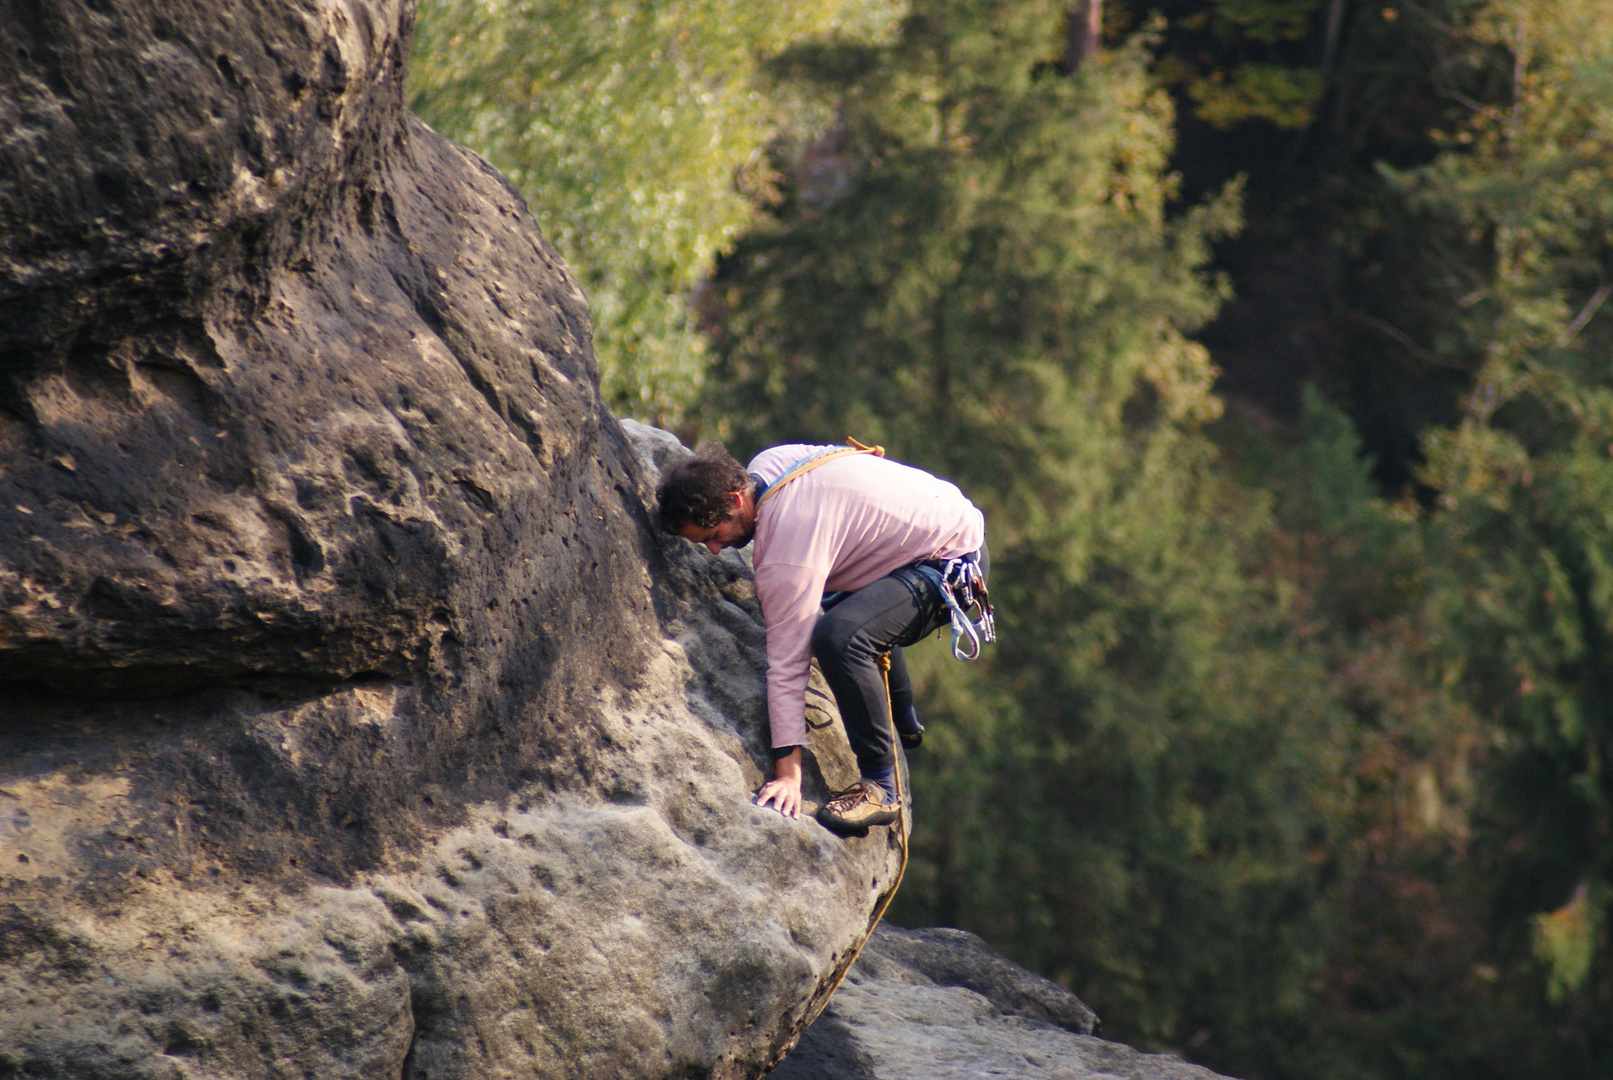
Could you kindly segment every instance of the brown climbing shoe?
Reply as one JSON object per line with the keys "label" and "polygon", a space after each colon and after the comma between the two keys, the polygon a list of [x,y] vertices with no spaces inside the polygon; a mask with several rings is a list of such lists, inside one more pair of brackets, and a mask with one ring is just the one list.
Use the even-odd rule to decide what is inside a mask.
{"label": "brown climbing shoe", "polygon": [[846,832],[862,830],[875,826],[888,825],[898,820],[901,810],[898,802],[887,802],[884,790],[879,784],[861,779],[857,784],[833,795],[817,812],[817,820],[826,827],[838,831]]}

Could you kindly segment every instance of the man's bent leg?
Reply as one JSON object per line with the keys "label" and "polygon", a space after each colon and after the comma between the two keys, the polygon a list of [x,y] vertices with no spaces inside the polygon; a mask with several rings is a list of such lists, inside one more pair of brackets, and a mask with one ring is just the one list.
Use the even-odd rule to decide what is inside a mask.
{"label": "man's bent leg", "polygon": [[[933,588],[915,571],[902,570],[877,581],[846,598],[821,617],[813,632],[812,649],[836,698],[851,746],[864,776],[875,776],[894,766],[895,759],[884,680],[877,666],[877,656],[895,647],[914,643],[938,621],[941,603]],[[905,666],[898,678],[905,680]],[[905,694],[911,704],[911,688]]]}

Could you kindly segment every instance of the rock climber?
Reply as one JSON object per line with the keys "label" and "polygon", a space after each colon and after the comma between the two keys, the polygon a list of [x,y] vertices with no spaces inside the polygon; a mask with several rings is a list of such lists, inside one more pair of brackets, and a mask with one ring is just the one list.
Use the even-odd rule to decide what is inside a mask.
{"label": "rock climber", "polygon": [[[802,748],[806,735],[804,705],[810,658],[816,657],[835,698],[861,774],[858,783],[830,798],[818,812],[820,823],[843,832],[890,824],[900,817],[891,721],[905,746],[916,747],[923,738],[902,649],[946,624],[957,601],[951,583],[975,581],[982,612],[990,613],[983,589],[987,562],[983,515],[953,484],[886,458],[879,448],[791,444],[765,449],[744,468],[718,443],[707,443],[666,472],[658,489],[659,519],[664,528],[716,553],[755,541],[753,556],[756,588],[766,626],[767,698],[775,772],[756,794],[755,803],[798,819],[802,798]],[[878,658],[887,651],[890,657],[888,697]]]}

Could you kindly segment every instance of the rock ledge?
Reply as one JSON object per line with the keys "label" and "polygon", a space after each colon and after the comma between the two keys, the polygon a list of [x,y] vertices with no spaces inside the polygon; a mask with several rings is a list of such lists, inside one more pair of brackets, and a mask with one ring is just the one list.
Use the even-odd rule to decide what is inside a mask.
{"label": "rock ledge", "polygon": [[998,956],[979,938],[958,930],[930,929],[912,931],[881,925],[824,1013],[803,1035],[796,1049],[770,1075],[771,1080],[978,1080],[983,1077],[1011,1077],[1020,1080],[1223,1080],[1217,1074],[1168,1055],[1148,1054],[1091,1036],[1097,1017],[1069,991]]}

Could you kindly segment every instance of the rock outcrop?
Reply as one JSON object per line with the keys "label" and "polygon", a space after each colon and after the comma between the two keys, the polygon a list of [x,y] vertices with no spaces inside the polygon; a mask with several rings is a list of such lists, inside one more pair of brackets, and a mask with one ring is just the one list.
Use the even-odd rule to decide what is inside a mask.
{"label": "rock outcrop", "polygon": [[975,1080],[982,1077],[1012,1077],[1018,1080],[1219,1080],[1217,1074],[1167,1055],[1147,1054],[1091,1036],[1096,1016],[1070,992],[999,957],[978,938],[960,931],[939,929],[909,931],[881,925],[826,1010],[772,1076],[772,1080]]}
{"label": "rock outcrop", "polygon": [[[892,880],[898,859],[888,830],[849,841],[747,804],[767,765],[758,612],[744,566],[659,537],[644,508],[653,474],[600,403],[585,300],[511,188],[486,165],[407,114],[401,97],[412,7],[404,0],[57,0],[49,5],[0,0],[0,869],[0,1077],[755,1077],[790,1046]],[[837,725],[815,732],[813,790],[853,774]]]}

